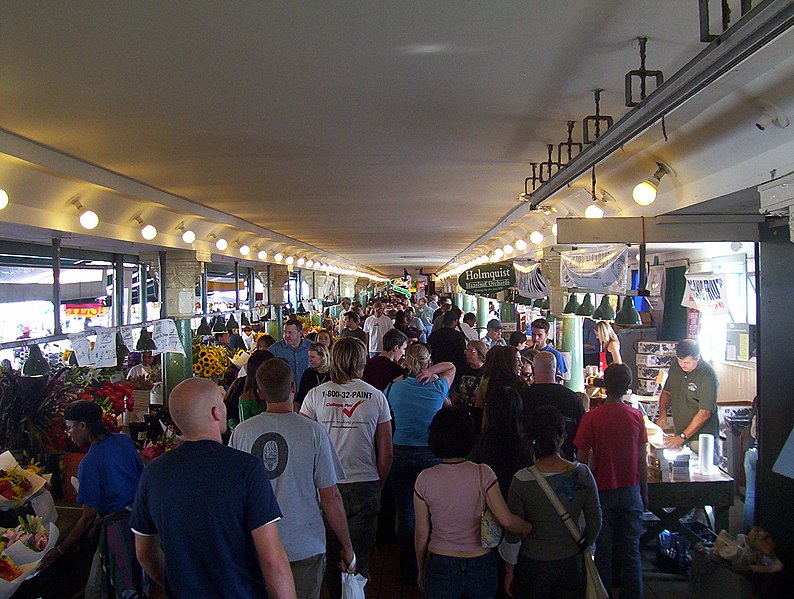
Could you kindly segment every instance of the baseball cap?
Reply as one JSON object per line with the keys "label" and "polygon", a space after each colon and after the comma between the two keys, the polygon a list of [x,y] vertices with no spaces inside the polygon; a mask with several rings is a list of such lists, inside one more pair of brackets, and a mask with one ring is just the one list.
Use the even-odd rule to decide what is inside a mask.
{"label": "baseball cap", "polygon": [[491,319],[487,324],[487,329],[490,330],[497,331],[503,329],[503,326],[500,320],[496,319]]}

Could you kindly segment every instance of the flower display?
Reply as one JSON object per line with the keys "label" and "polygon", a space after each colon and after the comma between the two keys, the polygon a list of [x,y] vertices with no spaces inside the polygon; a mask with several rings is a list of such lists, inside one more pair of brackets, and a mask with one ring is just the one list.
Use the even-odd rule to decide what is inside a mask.
{"label": "flower display", "polygon": [[[7,581],[11,581],[20,577],[24,572],[5,555],[0,555],[0,578]],[[0,542],[0,551],[5,550],[5,545]]]}
{"label": "flower display", "polygon": [[102,423],[109,432],[119,432],[122,427],[119,423],[119,416],[123,415],[125,411],[132,411],[134,407],[134,397],[132,387],[126,384],[106,381],[96,386],[88,386],[78,395],[77,400],[95,401],[102,409],[103,413]]}
{"label": "flower display", "polygon": [[175,448],[177,436],[173,427],[169,426],[157,440],[153,442],[149,442],[144,448],[141,453],[142,458],[146,460],[152,460]]}
{"label": "flower display", "polygon": [[49,533],[40,516],[25,515],[19,517],[20,524],[14,528],[9,528],[0,534],[0,540],[5,543],[5,547],[8,548],[18,542],[23,544],[35,552],[42,552],[47,545],[49,538]]}
{"label": "flower display", "polygon": [[195,343],[192,348],[193,360],[193,371],[196,376],[207,378],[220,377],[226,372],[230,362],[229,355],[226,349],[218,345]]}
{"label": "flower display", "polygon": [[30,481],[19,466],[17,466],[8,471],[0,469],[0,496],[11,501],[19,501],[32,490],[32,485]]}

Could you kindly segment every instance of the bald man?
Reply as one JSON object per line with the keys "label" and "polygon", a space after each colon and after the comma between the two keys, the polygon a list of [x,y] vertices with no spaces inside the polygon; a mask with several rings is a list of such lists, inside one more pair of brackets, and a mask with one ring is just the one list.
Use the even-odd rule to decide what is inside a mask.
{"label": "bald man", "polygon": [[562,447],[562,456],[570,460],[575,459],[575,447],[573,443],[580,422],[584,414],[584,406],[575,392],[556,382],[557,363],[555,355],[547,351],[540,351],[533,360],[534,382],[530,387],[524,405],[524,412],[527,422],[531,422],[531,412],[543,405],[551,405],[558,409],[564,417],[566,430],[566,438]]}
{"label": "bald man", "polygon": [[169,398],[169,410],[174,421],[183,433],[185,443],[158,458],[145,469],[138,488],[130,524],[135,536],[136,556],[148,575],[164,588],[168,597],[201,597],[295,599],[296,593],[286,553],[281,542],[276,524],[281,515],[262,461],[246,453],[224,446],[220,438],[226,429],[226,410],[220,389],[209,380],[194,378],[183,381],[174,388]]}

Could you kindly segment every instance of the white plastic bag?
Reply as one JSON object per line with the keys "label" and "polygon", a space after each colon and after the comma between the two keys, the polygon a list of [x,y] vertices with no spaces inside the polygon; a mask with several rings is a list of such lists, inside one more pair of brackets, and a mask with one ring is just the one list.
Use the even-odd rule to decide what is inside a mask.
{"label": "white plastic bag", "polygon": [[[341,572],[342,592],[341,599],[366,599],[364,588],[369,580],[362,575],[345,572]],[[348,568],[355,573],[356,559],[354,555],[351,563]]]}
{"label": "white plastic bag", "polygon": [[342,581],[342,599],[366,599],[364,588],[368,581],[368,579],[359,574],[344,573],[341,573]]}

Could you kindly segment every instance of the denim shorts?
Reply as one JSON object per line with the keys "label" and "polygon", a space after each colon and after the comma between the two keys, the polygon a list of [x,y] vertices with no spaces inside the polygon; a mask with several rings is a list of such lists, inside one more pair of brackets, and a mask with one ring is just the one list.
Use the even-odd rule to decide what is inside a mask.
{"label": "denim shorts", "polygon": [[466,558],[445,556],[429,553],[425,563],[424,590],[425,599],[459,599],[463,597],[470,599],[488,599],[494,596],[498,584],[496,564],[493,552],[478,557]]}

